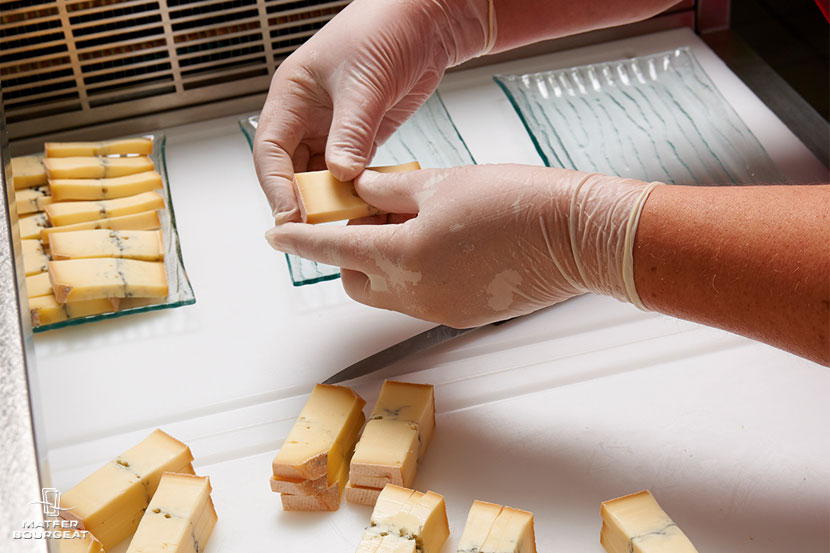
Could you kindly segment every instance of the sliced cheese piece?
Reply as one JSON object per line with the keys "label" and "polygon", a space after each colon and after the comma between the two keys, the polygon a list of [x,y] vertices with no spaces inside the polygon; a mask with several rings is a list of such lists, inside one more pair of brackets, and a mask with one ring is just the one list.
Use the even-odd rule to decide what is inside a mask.
{"label": "sliced cheese piece", "polygon": [[51,282],[47,271],[42,273],[26,277],[27,296],[31,298],[48,295],[53,295]]}
{"label": "sliced cheese piece", "polygon": [[81,230],[101,229],[122,230],[155,230],[161,228],[161,221],[157,211],[150,211],[123,216],[103,219],[56,227],[42,228],[39,236],[42,242],[47,245],[50,243],[50,237],[56,233],[70,232]]}
{"label": "sliced cheese piece", "polygon": [[696,548],[682,531],[663,510],[649,491],[646,490],[601,503],[601,514],[603,521],[600,538],[600,542],[609,553],[697,553]]}
{"label": "sliced cheese piece", "polygon": [[387,380],[383,385],[380,395],[372,411],[370,419],[379,419],[405,421],[417,424],[419,429],[419,456],[423,457],[435,427],[435,416],[434,387],[430,385],[409,383]]}
{"label": "sliced cheese piece", "polygon": [[70,319],[102,314],[118,311],[120,306],[118,298],[110,299],[106,298],[65,303],[59,303],[53,294],[50,286],[48,294],[35,297],[29,297],[28,303],[33,327],[38,327]]}
{"label": "sliced cheese piece", "polygon": [[148,155],[152,153],[153,146],[152,139],[145,137],[140,137],[97,142],[45,142],[45,157],[67,157],[123,155],[133,154]]}
{"label": "sliced cheese piece", "polygon": [[56,202],[46,206],[44,210],[53,226],[60,226],[101,219],[110,218],[148,211],[154,211],[164,207],[164,200],[158,192],[151,191],[132,196],[109,200],[89,201]]}
{"label": "sliced cheese piece", "polygon": [[352,458],[349,478],[351,483],[358,486],[381,489],[388,483],[406,487],[410,486],[416,473],[418,457],[419,435],[417,424],[405,421],[377,419],[369,420],[355,449],[355,453]]}
{"label": "sliced cheese piece", "polygon": [[414,539],[408,539],[404,537],[391,534],[388,534],[383,537],[376,553],[415,553],[419,551],[417,543]]}
{"label": "sliced cheese piece", "polygon": [[372,488],[357,486],[348,481],[345,488],[344,495],[346,500],[351,503],[371,506],[375,506],[378,498],[382,490],[378,488]]}
{"label": "sliced cheese piece", "polygon": [[43,211],[46,206],[50,204],[52,200],[48,186],[40,186],[36,187],[24,189],[15,192],[15,199],[17,211],[19,215],[23,215]]}
{"label": "sliced cheese piece", "polygon": [[480,553],[536,553],[533,513],[504,506],[493,524],[487,537],[480,549]]}
{"label": "sliced cheese piece", "polygon": [[127,297],[150,298],[158,298],[167,297],[168,287],[164,263],[114,258],[95,258],[91,259],[74,259],[53,261],[49,262],[49,272],[55,296],[58,302],[62,303],[104,298],[123,298]]}
{"label": "sliced cheese piece", "polygon": [[164,245],[161,230],[141,231],[98,229],[67,232],[54,234],[50,240],[50,252],[53,259],[58,260],[103,257],[124,258],[148,261],[160,261],[164,259]]}
{"label": "sliced cheese piece", "polygon": [[38,251],[23,252],[24,268],[26,277],[41,273],[46,272],[48,268],[49,258],[42,249]]}
{"label": "sliced cheese piece", "polygon": [[211,489],[209,478],[184,474],[166,473],[162,474],[158,487],[143,516],[126,553],[199,553],[204,551],[217,520],[217,515],[210,495]]}
{"label": "sliced cheese piece", "polygon": [[340,468],[340,472],[336,481],[326,488],[315,495],[297,495],[282,493],[281,497],[283,509],[287,511],[336,511],[339,507],[344,488],[348,477],[348,463],[343,463]]}
{"label": "sliced cheese piece", "polygon": [[[369,205],[356,194],[353,181],[341,181],[335,178],[328,170],[295,174],[293,185],[303,222],[313,224],[357,218],[380,214],[380,210]],[[375,167],[369,169],[386,173],[411,171],[421,169],[417,161],[400,165]]]}
{"label": "sliced cheese piece", "polygon": [[23,254],[31,252],[44,253],[44,251],[40,240],[36,239],[21,239],[22,249]]}
{"label": "sliced cheese piece", "polygon": [[[50,539],[53,553],[105,553],[103,546],[91,533],[84,531],[77,532],[82,535],[78,536],[70,535],[69,537],[55,538]],[[67,530],[56,530],[59,532],[68,532],[73,534],[77,531],[73,529]]]}
{"label": "sliced cheese piece", "polygon": [[327,475],[333,483],[340,471],[341,465],[352,452],[360,429],[365,419],[362,409],[365,404],[364,400],[349,388],[318,384],[313,391],[272,464],[274,476],[286,479],[298,479],[315,480]]}
{"label": "sliced cheese piece", "polygon": [[280,478],[273,476],[270,479],[271,488],[273,492],[285,494],[298,495],[315,495],[321,492],[330,486],[327,475],[314,480],[304,480]]}
{"label": "sliced cheese piece", "polygon": [[366,531],[362,536],[357,548],[356,553],[376,553],[384,537],[379,534]]}
{"label": "sliced cheese piece", "polygon": [[163,186],[160,174],[155,171],[147,171],[121,177],[92,179],[49,179],[50,191],[53,201],[80,200],[101,200],[119,198],[159,189]]}
{"label": "sliced cheese piece", "polygon": [[76,179],[85,178],[94,179],[120,177],[154,170],[153,160],[146,156],[116,158],[102,157],[81,157],[45,158],[43,161],[49,180],[58,179]]}
{"label": "sliced cheese piece", "polygon": [[479,501],[474,501],[468,515],[462,535],[457,549],[457,553],[479,553],[486,540],[489,535],[495,521],[498,517],[502,510],[502,506],[491,503]]}
{"label": "sliced cheese piece", "polygon": [[48,219],[44,213],[38,213],[20,218],[19,217],[18,224],[21,240],[32,239],[36,239],[41,236],[41,232],[50,226]]}
{"label": "sliced cheese piece", "polygon": [[[370,527],[364,532],[369,534],[394,535],[413,542],[419,553],[438,553],[449,535],[449,529],[444,500],[442,496],[433,492],[422,493],[389,484],[383,489],[374,508],[370,521]],[[392,544],[399,548],[398,544]]]}
{"label": "sliced cheese piece", "polygon": [[16,190],[44,185],[47,184],[47,174],[41,158],[38,156],[21,156],[11,158],[11,169],[13,185]]}
{"label": "sliced cheese piece", "polygon": [[64,518],[77,520],[100,541],[107,550],[116,545],[133,533],[158,486],[162,473],[189,470],[193,457],[188,447],[160,430],[156,430],[145,439],[96,471],[61,496],[61,507],[70,509],[61,513]]}

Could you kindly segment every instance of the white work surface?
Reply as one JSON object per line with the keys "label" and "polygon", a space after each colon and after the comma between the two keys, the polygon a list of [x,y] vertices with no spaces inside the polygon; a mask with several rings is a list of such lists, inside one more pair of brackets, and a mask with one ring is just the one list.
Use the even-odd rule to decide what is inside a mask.
{"label": "white work surface", "polygon": [[[437,385],[438,430],[416,478],[417,489],[437,491],[446,497],[452,534],[442,553],[454,553],[471,501],[481,499],[534,511],[539,552],[599,552],[600,501],[649,487],[702,552],[827,553],[830,536],[830,370],[748,339],[633,308],[607,298],[585,296],[507,324],[471,333],[354,383],[371,407],[385,375]],[[270,214],[257,183],[248,146],[233,117],[168,129],[168,167],[185,263],[198,301],[192,306],[74,327],[35,336],[36,361],[54,485],[64,490],[159,426],[191,446],[198,474],[210,474],[219,521],[206,552],[348,553],[354,551],[371,509],[344,503],[337,513],[285,513],[269,487],[270,461],[302,407],[310,387],[347,365],[429,327],[427,323],[361,306],[347,299],[338,280],[299,288],[291,286],[283,255],[273,252],[263,238]],[[696,36],[686,29],[447,75],[440,90],[455,123],[479,163],[510,162],[541,164],[520,122],[490,75],[558,68],[691,46],[705,69],[786,174],[796,181],[828,178],[821,165]]]}

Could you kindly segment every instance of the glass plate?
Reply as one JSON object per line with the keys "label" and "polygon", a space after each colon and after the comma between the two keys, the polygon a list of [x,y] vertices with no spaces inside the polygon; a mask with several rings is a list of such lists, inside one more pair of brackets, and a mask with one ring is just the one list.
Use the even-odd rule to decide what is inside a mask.
{"label": "glass plate", "polygon": [[617,61],[523,75],[497,75],[493,78],[506,94],[525,126],[546,165],[676,184],[750,184],[779,183],[785,180],[762,146],[711,81],[689,49],[684,47],[674,51]]}
{"label": "glass plate", "polygon": [[162,194],[167,208],[159,211],[165,249],[165,266],[167,274],[169,293],[167,297],[155,303],[124,309],[114,312],[75,318],[33,328],[34,333],[101,320],[121,317],[127,315],[184,306],[195,303],[195,296],[184,267],[169,184],[166,163],[166,136],[161,133],[142,135],[153,139],[153,151],[150,156],[161,177],[163,186]]}
{"label": "glass plate", "polygon": [[[399,164],[417,160],[423,168],[445,168],[457,166],[475,164],[474,159],[452,121],[439,94],[435,92],[378,150],[372,161],[372,165],[386,165]],[[339,268],[315,262],[293,255],[286,255],[287,261],[293,285],[298,286],[339,278],[340,274]],[[240,125],[251,147],[252,147],[258,121],[258,115],[238,120]]]}

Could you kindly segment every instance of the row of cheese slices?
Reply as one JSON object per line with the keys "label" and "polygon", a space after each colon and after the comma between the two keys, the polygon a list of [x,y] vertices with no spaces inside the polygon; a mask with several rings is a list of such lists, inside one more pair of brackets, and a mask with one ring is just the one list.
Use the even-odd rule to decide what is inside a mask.
{"label": "row of cheese slices", "polygon": [[203,551],[217,521],[217,515],[210,495],[212,490],[208,476],[196,476],[192,466],[193,456],[187,446],[160,430],[156,430],[144,440],[103,466],[60,497],[61,517],[72,524],[64,524],[61,528],[72,528],[58,533],[52,540],[60,553],[103,553],[132,536],[126,553],[142,553],[166,551]]}
{"label": "row of cheese slices", "polygon": [[102,142],[68,143],[46,143],[45,156],[25,156],[12,159],[12,169],[30,308],[34,327],[64,320],[126,309],[159,302],[168,295],[168,284],[164,261],[164,247],[159,211],[165,208],[164,198],[157,190],[162,187],[161,178],[149,156],[153,146],[149,137]]}
{"label": "row of cheese slices", "polygon": [[367,423],[363,413],[364,400],[350,388],[317,384],[272,464],[271,490],[280,493],[284,510],[331,511],[338,509],[342,496],[354,503],[374,505],[385,485],[389,483],[405,487],[411,486],[419,464],[427,449],[435,427],[434,389],[431,385],[386,381]]}

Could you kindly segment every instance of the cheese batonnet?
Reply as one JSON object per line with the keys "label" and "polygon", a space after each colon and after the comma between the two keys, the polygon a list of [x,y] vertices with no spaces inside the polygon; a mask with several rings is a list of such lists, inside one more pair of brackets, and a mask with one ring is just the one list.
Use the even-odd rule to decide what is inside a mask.
{"label": "cheese batonnet", "polygon": [[52,226],[61,226],[108,218],[112,218],[131,214],[157,210],[164,208],[164,201],[161,195],[154,191],[150,191],[127,197],[109,200],[91,201],[54,202],[44,208]]}
{"label": "cheese batonnet", "polygon": [[93,179],[86,178],[74,179],[50,179],[49,182],[52,201],[83,200],[101,200],[121,198],[159,189],[163,186],[160,174],[153,170],[120,177]]}
{"label": "cheese batonnet", "polygon": [[50,226],[48,219],[44,213],[37,213],[35,214],[19,218],[18,223],[18,227],[21,239],[36,239],[41,237],[42,231],[49,228]]}
{"label": "cheese batonnet", "polygon": [[43,164],[42,159],[38,156],[22,156],[11,158],[11,168],[13,185],[16,190],[40,186],[47,184],[47,174]]}
{"label": "cheese batonnet", "polygon": [[162,298],[168,295],[168,286],[164,263],[115,258],[94,258],[92,259],[74,259],[53,261],[49,262],[49,274],[56,300],[61,303],[104,298]]}
{"label": "cheese batonnet", "polygon": [[26,277],[27,296],[31,298],[48,295],[53,295],[51,283],[48,272],[41,273]]}
{"label": "cheese batonnet", "polygon": [[161,228],[161,222],[158,211],[149,211],[139,213],[110,218],[96,220],[56,227],[47,227],[41,228],[40,235],[40,239],[44,244],[49,245],[51,236],[57,233],[70,232],[81,230],[101,229],[122,230],[155,230]]}
{"label": "cheese batonnet", "polygon": [[15,192],[15,201],[18,215],[24,215],[43,211],[45,207],[51,203],[52,199],[50,195],[48,186],[38,186],[36,187],[23,189]]}
{"label": "cheese batonnet", "polygon": [[45,142],[45,157],[69,157],[123,155],[133,154],[148,155],[152,153],[153,145],[151,138],[143,137],[113,140],[97,142]]}
{"label": "cheese batonnet", "polygon": [[26,277],[46,272],[48,268],[49,258],[42,250],[38,251],[23,252],[24,269]]}
{"label": "cheese batonnet", "polygon": [[126,258],[147,261],[160,261],[164,259],[164,245],[161,230],[125,230],[93,229],[59,233],[54,234],[50,240],[50,250],[52,258],[56,260],[93,258],[101,257]]}
{"label": "cheese batonnet", "polygon": [[118,177],[154,170],[154,165],[151,159],[145,156],[113,158],[107,157],[91,157],[81,157],[45,158],[43,162],[49,180],[58,179],[94,179]]}

